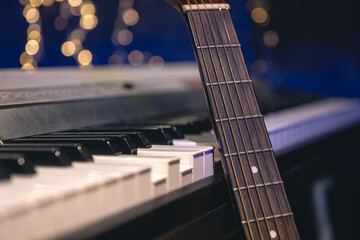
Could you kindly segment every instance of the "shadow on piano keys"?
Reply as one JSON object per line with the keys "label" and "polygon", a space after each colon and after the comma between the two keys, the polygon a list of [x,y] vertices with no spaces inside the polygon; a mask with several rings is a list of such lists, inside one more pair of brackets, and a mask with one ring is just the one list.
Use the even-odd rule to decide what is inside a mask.
{"label": "shadow on piano keys", "polygon": [[[0,224],[0,236],[4,238],[65,239],[96,238],[100,239],[117,237],[136,238],[182,239],[186,238],[229,239],[238,237],[239,233],[229,199],[216,148],[216,143],[206,119],[207,111],[196,69],[188,65],[167,67],[163,72],[150,74],[144,69],[130,70],[97,69],[86,72],[70,69],[50,69],[31,74],[10,71],[0,73],[8,79],[0,93],[0,139],[6,144],[0,147],[0,173],[4,180],[0,182],[1,201]],[[305,239],[324,239],[328,236],[336,236],[349,225],[338,225],[337,216],[346,217],[344,211],[331,207],[346,200],[335,196],[339,192],[348,197],[338,185],[344,181],[343,174],[356,158],[353,138],[359,133],[359,127],[353,127],[360,122],[360,101],[356,99],[325,99],[304,94],[291,93],[295,98],[286,100],[287,106],[270,104],[258,93],[272,143],[301,235]],[[116,178],[122,192],[116,196],[111,186]],[[145,164],[140,162],[160,155],[164,159]],[[214,157],[205,159],[206,152],[211,152],[215,146]],[[335,172],[337,161],[343,161],[341,171]],[[122,164],[114,163],[114,158],[122,158]],[[270,89],[265,95],[279,93]],[[279,95],[273,102],[284,100]],[[182,145],[167,148],[166,144]],[[67,206],[65,201],[72,198],[71,204]],[[330,189],[333,197],[326,197]],[[214,159],[216,171],[212,169]],[[75,190],[71,186],[79,183]],[[48,165],[62,165],[66,167],[52,166]],[[110,156],[123,153],[117,157]],[[347,177],[352,180],[353,174]],[[58,204],[57,199],[64,202]]]}

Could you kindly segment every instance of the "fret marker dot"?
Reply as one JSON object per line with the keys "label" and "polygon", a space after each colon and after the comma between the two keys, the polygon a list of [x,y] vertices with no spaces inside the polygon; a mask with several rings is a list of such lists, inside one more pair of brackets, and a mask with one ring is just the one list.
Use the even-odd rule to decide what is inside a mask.
{"label": "fret marker dot", "polygon": [[277,235],[276,231],[272,230],[270,232],[270,237],[272,238],[276,238],[277,236]]}
{"label": "fret marker dot", "polygon": [[258,171],[257,167],[253,166],[251,168],[253,173],[257,173]]}

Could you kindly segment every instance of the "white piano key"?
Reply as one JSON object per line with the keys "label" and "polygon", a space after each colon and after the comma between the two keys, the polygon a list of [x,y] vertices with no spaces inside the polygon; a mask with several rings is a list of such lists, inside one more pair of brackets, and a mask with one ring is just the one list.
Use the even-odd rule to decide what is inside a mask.
{"label": "white piano key", "polygon": [[[83,217],[83,222],[80,221],[80,226],[103,217],[105,212],[109,214],[107,210],[109,205],[109,201],[114,201],[113,189],[115,189],[108,186],[114,186],[108,183],[110,182],[104,179],[109,179],[110,175],[101,173],[102,177],[94,175],[94,171],[77,171],[70,174],[78,176],[78,181],[76,181],[76,177],[71,177],[68,173],[72,171],[66,171],[67,174],[63,174],[62,171],[45,171],[47,174],[51,173],[54,175],[45,175],[43,170],[37,171],[40,172],[40,178],[37,176],[35,183],[46,185],[52,189],[59,183],[64,184],[73,185],[79,189],[78,183],[80,183],[88,185],[92,183],[93,188],[84,188],[83,194],[79,194],[80,198],[76,207],[71,210],[75,211],[79,207],[84,206],[81,216]],[[47,214],[43,214],[48,209],[44,208],[37,212],[32,210],[33,220],[37,216],[44,216],[37,219],[46,219]],[[131,191],[135,186],[135,181],[133,181],[134,184],[123,191],[122,195],[128,199],[129,192],[131,196]],[[92,173],[90,175],[92,179],[89,181],[84,180],[84,176],[78,174],[82,172]],[[45,223],[54,224],[52,221],[55,219],[57,214],[53,213],[51,214],[55,217],[50,219]],[[55,233],[43,231],[41,236],[50,236]],[[37,224],[38,225],[30,228],[35,229],[44,225],[42,224]],[[103,187],[99,187],[99,185],[101,181],[105,181]],[[127,174],[123,174],[125,179],[130,176]],[[71,221],[71,217],[70,219],[63,219],[63,221]],[[98,211],[91,211],[94,209],[100,208]],[[49,225],[48,230],[54,229]],[[18,179],[17,183],[22,183]],[[113,180],[114,174],[111,175]],[[27,181],[23,183],[26,185]],[[111,198],[104,198],[107,196]],[[50,176],[54,178],[52,180]],[[125,183],[124,187],[126,187]]]}
{"label": "white piano key", "polygon": [[167,190],[167,178],[165,174],[159,174],[153,173],[152,176],[152,189],[153,195],[155,198],[162,195],[166,194]]}
{"label": "white piano key", "polygon": [[193,141],[186,139],[173,139],[172,142],[173,145],[176,146],[197,146],[197,143],[194,141]]}
{"label": "white piano key", "polygon": [[108,164],[112,164],[133,165],[137,164],[146,165],[150,165],[154,173],[166,174],[167,178],[167,191],[172,191],[176,189],[180,188],[181,184],[180,177],[180,161],[179,157],[153,157],[125,155],[114,156],[94,155],[93,158],[95,163]]}
{"label": "white piano key", "polygon": [[324,137],[334,132],[338,131],[359,121],[360,117],[360,99],[355,99],[331,98],[305,104],[292,108],[282,110],[278,112],[267,114],[264,118],[274,150],[277,155],[283,154],[317,139]]}
{"label": "white piano key", "polygon": [[174,150],[168,149],[164,151],[160,149],[151,149],[153,148],[147,149],[139,148],[137,152],[138,156],[175,156],[180,157],[180,164],[184,164],[193,166],[193,182],[203,179],[205,177],[204,172],[204,159],[203,154],[201,151],[195,150],[186,150],[188,149],[180,150]]}
{"label": "white piano key", "polygon": [[[141,166],[135,167],[134,165],[132,169],[137,177],[136,178],[136,191],[137,199],[136,201],[140,203],[144,202],[148,200],[152,197],[151,194],[151,176],[150,167],[146,166]],[[120,172],[129,171],[130,169],[129,167],[125,169],[124,166],[113,164],[102,164],[97,162],[93,163],[76,162],[72,164],[74,169],[94,170],[98,171],[113,172]]]}
{"label": "white piano key", "polygon": [[192,183],[193,181],[193,167],[191,166],[186,165],[182,165],[180,166],[181,178],[181,186],[183,187],[188,185]]}
{"label": "white piano key", "polygon": [[27,213],[26,207],[20,205],[13,202],[5,201],[0,201],[0,239],[27,239],[27,237],[25,229]]}
{"label": "white piano key", "polygon": [[214,147],[210,146],[183,146],[163,145],[152,145],[152,149],[161,149],[166,151],[166,150],[170,149],[174,150],[178,149],[181,150],[185,149],[192,150],[196,150],[203,151],[204,161],[204,176],[207,177],[212,176],[214,173]]}

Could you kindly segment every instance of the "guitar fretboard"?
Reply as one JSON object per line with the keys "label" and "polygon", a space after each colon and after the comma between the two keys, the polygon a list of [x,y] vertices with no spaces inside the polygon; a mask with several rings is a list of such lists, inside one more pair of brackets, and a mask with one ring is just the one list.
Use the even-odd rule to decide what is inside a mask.
{"label": "guitar fretboard", "polygon": [[217,9],[209,9],[204,5],[187,5],[185,16],[192,36],[194,48],[202,77],[203,85],[208,102],[214,127],[222,153],[222,163],[233,193],[234,201],[247,239],[299,239],[292,212],[288,203],[283,184],[277,167],[272,148],[264,123],[263,117],[259,110],[252,83],[245,64],[239,42],[228,9],[222,5]]}

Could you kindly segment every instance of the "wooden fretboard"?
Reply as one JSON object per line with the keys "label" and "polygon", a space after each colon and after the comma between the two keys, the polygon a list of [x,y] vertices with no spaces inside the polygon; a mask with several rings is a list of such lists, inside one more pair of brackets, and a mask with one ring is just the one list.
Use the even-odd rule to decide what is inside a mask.
{"label": "wooden fretboard", "polygon": [[233,194],[233,200],[247,239],[299,239],[298,233],[274,156],[273,151],[267,132],[253,89],[253,85],[247,70],[237,36],[231,19],[228,4],[206,4],[201,0],[193,1],[186,5],[182,4],[182,9],[190,30],[204,88],[219,146],[222,153],[222,164]]}

